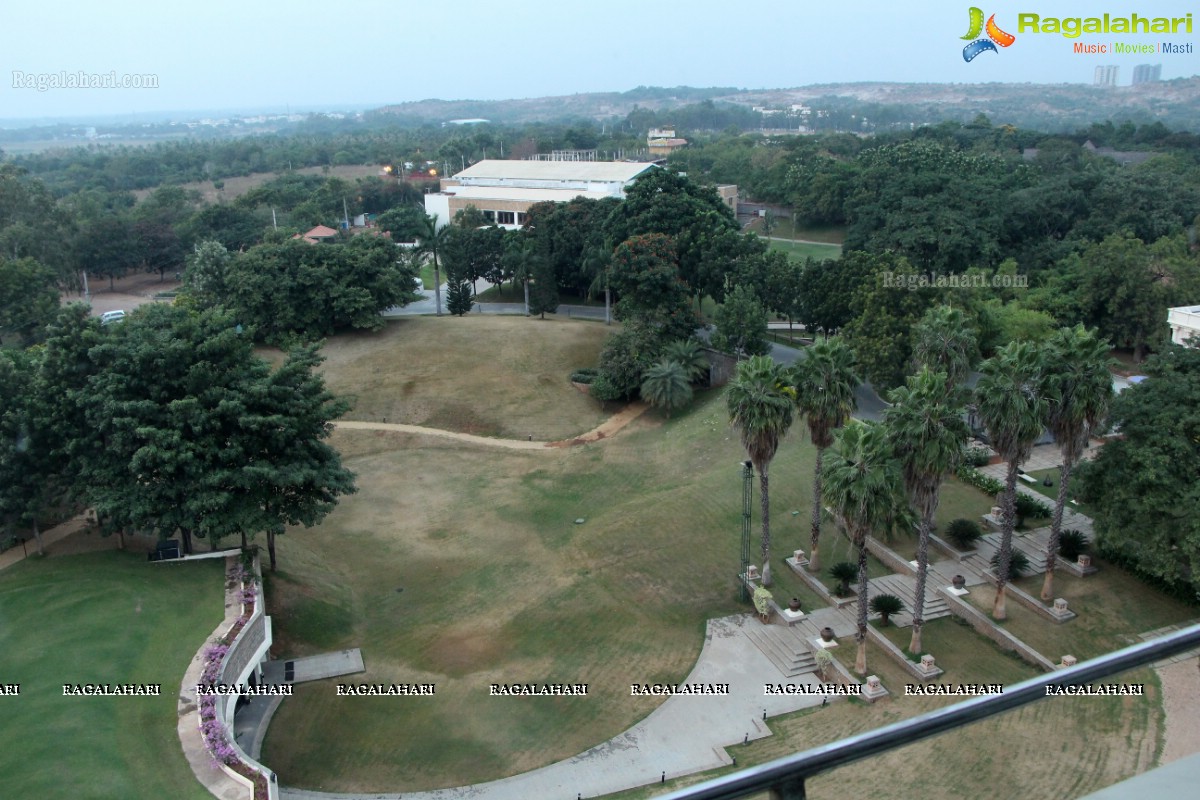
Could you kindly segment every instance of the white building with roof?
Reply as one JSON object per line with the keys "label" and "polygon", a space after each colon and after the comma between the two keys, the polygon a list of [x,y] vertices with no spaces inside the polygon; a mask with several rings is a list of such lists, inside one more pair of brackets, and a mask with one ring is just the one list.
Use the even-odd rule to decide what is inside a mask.
{"label": "white building with roof", "polygon": [[649,163],[589,161],[527,161],[485,160],[441,181],[441,192],[425,195],[425,213],[437,216],[439,227],[450,223],[457,212],[471,205],[481,211],[485,217],[502,227],[513,229],[522,226],[527,208],[538,202],[567,202],[578,197],[601,199],[606,197],[623,198],[627,187],[639,176],[656,165]]}
{"label": "white building with roof", "polygon": [[1171,342],[1182,345],[1187,343],[1188,339],[1192,337],[1200,338],[1200,305],[1172,308],[1168,309],[1168,321],[1171,331]]}

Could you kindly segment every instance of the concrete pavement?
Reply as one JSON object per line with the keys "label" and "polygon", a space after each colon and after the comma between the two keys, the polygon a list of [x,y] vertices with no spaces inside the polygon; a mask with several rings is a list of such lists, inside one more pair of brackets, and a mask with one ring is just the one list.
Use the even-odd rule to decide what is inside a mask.
{"label": "concrete pavement", "polygon": [[[820,696],[764,696],[764,684],[784,682],[811,685],[819,683],[811,672],[788,680],[747,637],[742,627],[761,624],[750,614],[709,620],[703,650],[686,683],[729,683],[729,696],[671,696],[645,719],[622,734],[575,757],[536,770],[488,783],[426,792],[337,794],[281,787],[280,797],[286,800],[438,800],[525,800],[535,798],[593,797],[658,782],[664,773],[670,778],[729,765],[731,760],[723,748],[742,742],[746,737],[756,739],[771,735],[762,715],[774,716],[821,704]],[[648,682],[649,676],[638,676],[634,667],[630,674],[630,683]]]}

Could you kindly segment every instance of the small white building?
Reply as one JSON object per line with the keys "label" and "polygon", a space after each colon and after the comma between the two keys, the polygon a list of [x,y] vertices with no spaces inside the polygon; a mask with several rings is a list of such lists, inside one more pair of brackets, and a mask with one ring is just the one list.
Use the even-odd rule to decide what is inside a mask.
{"label": "small white building", "polygon": [[1186,344],[1188,339],[1192,337],[1200,338],[1200,305],[1193,306],[1172,308],[1168,310],[1168,321],[1171,331],[1171,342],[1182,345]]}

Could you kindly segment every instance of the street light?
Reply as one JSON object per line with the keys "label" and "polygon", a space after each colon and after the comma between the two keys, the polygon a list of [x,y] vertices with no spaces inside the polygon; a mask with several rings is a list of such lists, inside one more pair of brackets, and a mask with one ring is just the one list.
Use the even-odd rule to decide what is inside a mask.
{"label": "street light", "polygon": [[741,568],[739,581],[741,588],[741,597],[743,601],[749,599],[748,581],[746,577],[748,571],[750,555],[750,537],[753,484],[753,464],[749,459],[738,463],[742,471],[743,483],[743,499],[741,543]]}

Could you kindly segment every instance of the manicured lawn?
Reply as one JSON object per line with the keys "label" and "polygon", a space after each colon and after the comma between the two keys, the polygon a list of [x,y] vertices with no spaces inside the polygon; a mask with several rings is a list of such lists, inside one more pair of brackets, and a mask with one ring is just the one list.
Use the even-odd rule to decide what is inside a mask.
{"label": "manicured lawn", "polygon": [[[6,798],[209,799],[185,760],[176,731],[176,701],[182,676],[190,659],[223,617],[223,564],[219,561],[164,565],[148,564],[143,554],[111,551],[24,561],[0,572],[0,683],[21,683],[21,696],[0,698],[0,785]],[[63,683],[159,683],[163,689],[160,697],[63,697]]]}
{"label": "manicured lawn", "polygon": [[785,252],[790,258],[801,260],[811,257],[817,260],[827,260],[841,258],[841,244],[817,244],[806,242],[792,242],[773,238],[770,242],[770,249]]}
{"label": "manicured lawn", "polygon": [[[1037,479],[1037,484],[1028,484],[1030,488],[1047,498],[1047,502],[1052,508],[1057,499],[1059,488],[1058,484],[1059,474],[1058,468],[1036,471],[1027,473]],[[1090,507],[1086,503],[1080,502],[1073,504],[1068,501],[1076,497],[1080,488],[1080,482],[1077,477],[1073,476],[1070,482],[1067,507],[1088,517],[1093,517],[1094,515]],[[1048,477],[1053,481],[1053,486],[1047,487],[1041,482]]]}

